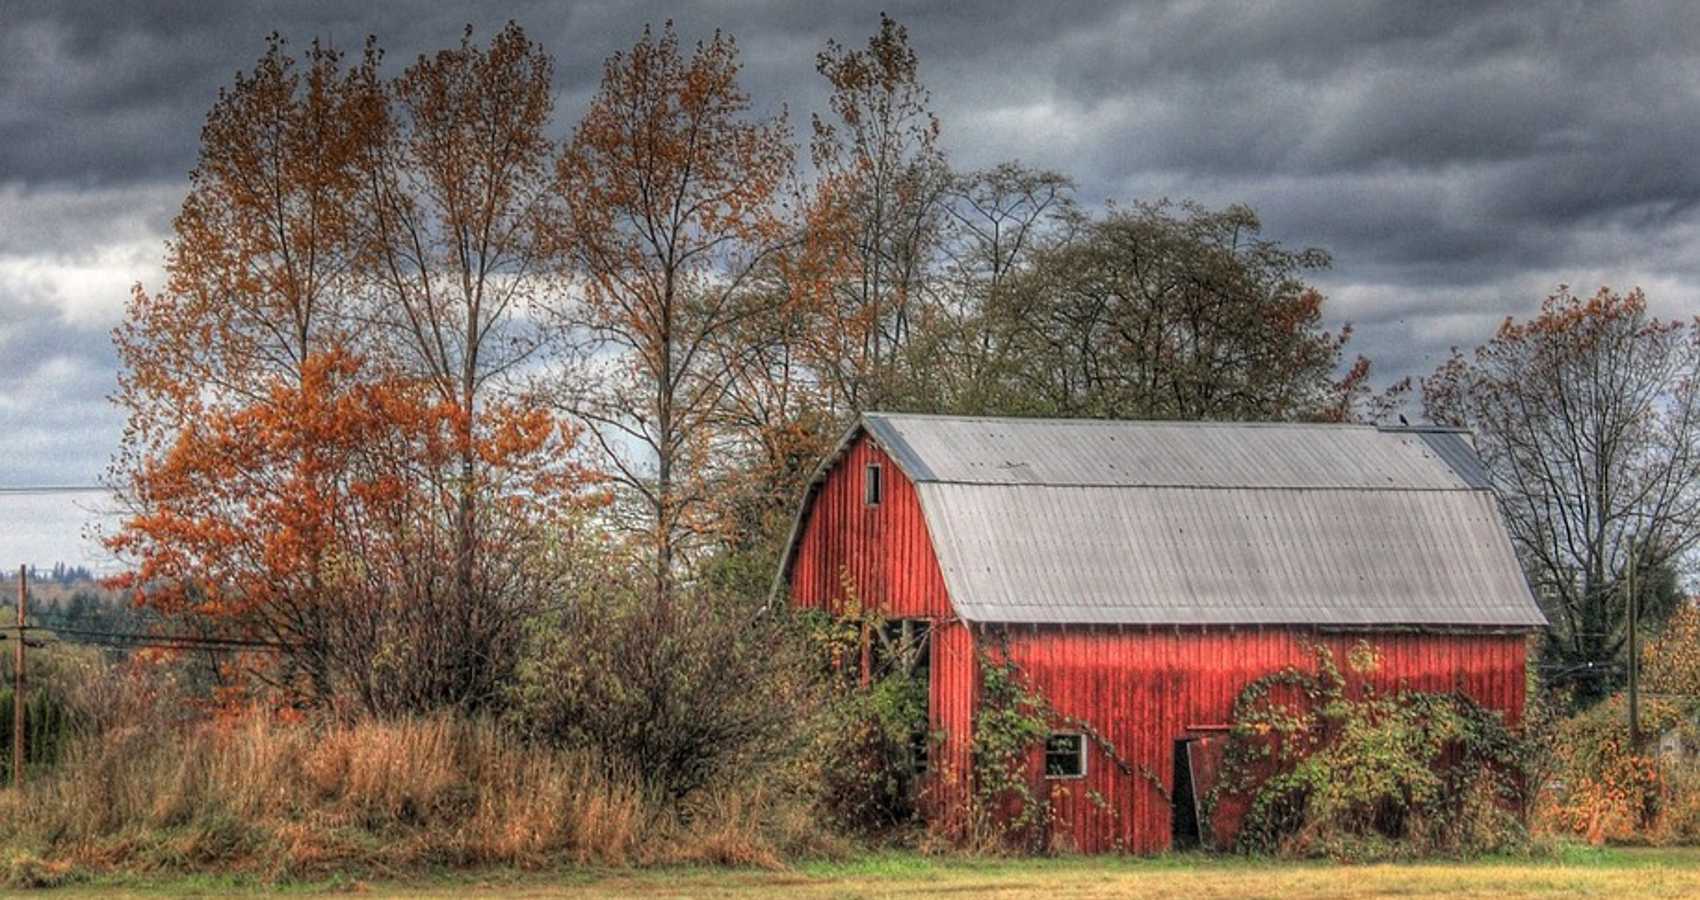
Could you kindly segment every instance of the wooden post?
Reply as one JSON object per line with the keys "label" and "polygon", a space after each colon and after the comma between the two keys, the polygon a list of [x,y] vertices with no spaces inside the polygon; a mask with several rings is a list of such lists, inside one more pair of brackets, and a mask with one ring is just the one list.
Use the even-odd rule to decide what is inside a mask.
{"label": "wooden post", "polygon": [[872,666],[871,645],[871,626],[865,617],[861,624],[860,634],[859,685],[863,688],[869,687],[871,683]]}
{"label": "wooden post", "polygon": [[1638,618],[1638,600],[1635,583],[1637,551],[1632,541],[1626,576],[1628,600],[1628,633],[1627,637],[1628,659],[1628,704],[1630,747],[1632,753],[1639,753],[1641,744],[1638,709],[1638,655],[1637,640]]}
{"label": "wooden post", "polygon": [[13,787],[21,790],[24,784],[25,754],[25,633],[27,594],[27,565],[20,565],[18,589],[14,687],[12,761]]}

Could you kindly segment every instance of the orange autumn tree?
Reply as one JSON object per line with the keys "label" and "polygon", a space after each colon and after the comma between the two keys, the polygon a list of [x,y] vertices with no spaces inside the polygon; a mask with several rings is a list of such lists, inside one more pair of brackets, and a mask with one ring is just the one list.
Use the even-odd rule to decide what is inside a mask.
{"label": "orange autumn tree", "polygon": [[[187,556],[173,535],[183,529],[166,511],[167,496],[184,494],[161,470],[180,444],[180,437],[217,414],[268,402],[275,386],[303,384],[309,358],[334,346],[353,346],[361,334],[348,301],[354,261],[352,207],[359,181],[352,165],[363,139],[359,124],[364,107],[356,75],[344,69],[341,55],[314,44],[304,60],[295,59],[277,34],[255,67],[221,92],[202,131],[202,150],[168,248],[166,289],[151,294],[137,288],[114,338],[123,366],[117,400],[128,412],[127,430],[110,474],[129,516],[109,544],[137,566],[128,581],[149,588],[138,599],[165,609],[184,610],[186,597],[206,595],[183,577]],[[210,491],[198,500],[203,509],[232,511],[237,501]],[[205,619],[223,627],[225,606],[208,605]],[[236,538],[240,531],[233,526],[199,531]],[[271,630],[253,627],[256,638]]]}
{"label": "orange autumn tree", "polygon": [[732,38],[718,33],[686,55],[670,22],[658,35],[647,29],[634,47],[607,60],[601,84],[557,169],[557,184],[567,206],[572,265],[582,284],[582,302],[555,311],[559,333],[585,375],[567,386],[565,402],[584,421],[627,499],[627,525],[648,538],[659,598],[669,598],[691,539],[712,526],[714,470],[731,462],[718,451],[717,424],[731,378],[727,358],[716,352],[716,341],[776,302],[757,277],[788,242],[789,230],[780,208],[781,193],[792,173],[794,156],[784,118],[752,119],[748,95],[738,86],[739,56]]}
{"label": "orange autumn tree", "polygon": [[[289,648],[280,667],[252,673],[294,696],[314,701],[342,700],[376,713],[460,705],[477,706],[492,700],[504,671],[452,665],[466,652],[467,637],[456,616],[454,567],[461,422],[454,407],[436,399],[422,382],[375,377],[350,353],[333,351],[308,357],[300,384],[275,381],[263,402],[210,410],[131,482],[148,503],[110,543],[139,560],[130,578],[155,609]],[[539,489],[551,480],[560,437],[550,416],[535,411],[516,416],[474,448],[489,465]],[[571,522],[543,493],[508,493],[488,505],[485,542],[510,557],[516,547],[545,553],[544,521]],[[512,653],[527,603],[485,604],[477,652],[496,660]],[[517,565],[479,570],[482,577],[515,581],[530,571]],[[522,599],[544,588],[543,584],[506,584]]]}
{"label": "orange autumn tree", "polygon": [[351,212],[360,182],[353,164],[365,139],[362,122],[367,110],[357,76],[343,69],[341,54],[313,45],[303,62],[289,56],[284,41],[274,34],[253,73],[238,75],[233,86],[221,91],[202,132],[202,150],[168,248],[166,291],[152,295],[137,289],[114,339],[125,366],[118,400],[130,413],[130,428],[119,463],[120,474],[140,470],[145,457],[163,452],[178,430],[218,404],[261,400],[274,379],[300,382],[306,358],[333,345],[355,346],[362,331],[350,306],[356,253],[351,238],[356,228]]}
{"label": "orange autumn tree", "polygon": [[[880,30],[861,51],[829,41],[815,64],[832,89],[829,115],[812,118],[811,158],[817,178],[807,191],[795,188],[796,234],[768,264],[756,269],[751,289],[765,299],[708,341],[713,366],[725,373],[725,391],[717,412],[717,452],[742,464],[715,472],[713,487],[718,545],[730,557],[757,561],[757,568],[774,565],[797,498],[856,410],[898,400],[912,407],[918,381],[934,382],[947,363],[940,355],[926,361],[926,372],[902,365],[915,331],[930,316],[923,299],[937,287],[933,259],[941,210],[936,200],[948,174],[936,145],[938,131],[904,29],[882,14]],[[915,203],[917,187],[931,193]]]}
{"label": "orange autumn tree", "polygon": [[[575,432],[496,378],[511,356],[476,354],[484,344],[512,347],[504,315],[532,289],[489,253],[451,253],[455,238],[504,219],[491,214],[438,240],[429,202],[411,202],[401,188],[457,181],[460,170],[398,150],[417,131],[396,125],[410,85],[424,84],[433,101],[455,96],[428,86],[458,78],[457,61],[483,58],[473,50],[437,63],[452,72],[439,80],[414,68],[395,87],[378,80],[376,49],[349,70],[338,55],[316,47],[303,65],[276,38],[254,72],[240,77],[209,114],[201,156],[168,253],[166,286],[155,294],[138,290],[115,337],[124,368],[119,396],[130,423],[111,475],[129,513],[108,544],[135,565],[127,579],[141,602],[179,616],[190,627],[277,644],[278,663],[251,672],[296,702],[353,704],[375,713],[490,704],[512,668],[522,622],[548,595],[550,567],[535,565],[566,534],[582,502],[585,474],[568,462]],[[433,149],[452,159],[480,158],[487,132],[452,125],[478,113],[451,102]],[[407,215],[417,252],[398,261],[385,216]],[[442,305],[427,307],[396,295],[416,285],[441,286]],[[509,45],[530,46],[510,30],[496,41],[505,60]],[[491,187],[482,209],[509,212]],[[512,173],[506,157],[490,167]]]}
{"label": "orange autumn tree", "polygon": [[1643,689],[1651,693],[1675,695],[1687,698],[1700,698],[1700,597],[1682,600],[1666,622],[1661,632],[1641,649],[1641,674]]}
{"label": "orange autumn tree", "polygon": [[364,250],[371,256],[370,283],[378,296],[373,315],[397,348],[396,365],[431,386],[441,401],[454,407],[459,425],[459,503],[455,511],[457,590],[467,627],[476,607],[479,532],[477,492],[481,463],[474,444],[495,426],[486,400],[540,345],[525,313],[553,290],[558,209],[549,181],[556,148],[546,133],[553,109],[552,60],[511,21],[485,48],[474,45],[469,25],[459,47],[420,57],[390,84],[371,88],[388,100],[363,164],[367,212]]}

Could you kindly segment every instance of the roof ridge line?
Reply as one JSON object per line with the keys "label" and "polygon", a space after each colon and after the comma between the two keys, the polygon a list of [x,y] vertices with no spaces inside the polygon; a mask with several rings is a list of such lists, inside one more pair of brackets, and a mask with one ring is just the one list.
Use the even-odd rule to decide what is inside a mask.
{"label": "roof ridge line", "polygon": [[1446,430],[1462,431],[1462,429],[1446,429],[1439,426],[1386,426],[1370,423],[1303,422],[1274,420],[1119,419],[1087,417],[1004,416],[967,415],[961,414],[866,411],[859,414],[863,418],[896,419],[900,418],[1020,424],[1063,424],[1095,426],[1172,426],[1199,427],[1237,427],[1388,431],[1407,429],[1411,431]]}
{"label": "roof ridge line", "polygon": [[1441,487],[1322,485],[1218,485],[1155,483],[1065,483],[1022,481],[978,481],[959,479],[926,478],[910,480],[917,484],[934,484],[962,486],[1075,488],[1104,490],[1109,489],[1158,489],[1220,491],[1351,491],[1381,493],[1404,492],[1446,493],[1451,492],[1478,493],[1494,493],[1492,487],[1473,487],[1468,485]]}

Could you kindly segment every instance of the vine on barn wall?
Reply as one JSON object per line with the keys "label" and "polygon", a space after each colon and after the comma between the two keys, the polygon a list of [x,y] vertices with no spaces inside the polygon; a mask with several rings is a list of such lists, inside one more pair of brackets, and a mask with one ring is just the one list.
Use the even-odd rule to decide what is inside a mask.
{"label": "vine on barn wall", "polygon": [[[1109,760],[1122,774],[1142,780],[1169,804],[1173,796],[1159,775],[1148,766],[1128,761],[1110,739],[1085,720],[1058,712],[1040,690],[1029,685],[1001,642],[994,653],[982,647],[975,651],[981,683],[973,724],[972,785],[966,842],[983,849],[1011,848],[1034,852],[1048,850],[1065,836],[1058,810],[1073,788],[1059,781],[1044,798],[1035,784],[1043,781],[1042,769],[1037,774],[1030,760],[1055,731],[1078,731],[1096,752]],[[1121,815],[1099,791],[1084,787],[1083,797],[1099,812],[1117,820]],[[1120,848],[1119,828],[1115,847]]]}
{"label": "vine on barn wall", "polygon": [[[1315,673],[1289,666],[1250,682],[1237,697],[1219,779],[1206,796],[1203,828],[1212,828],[1229,797],[1250,801],[1233,846],[1243,852],[1364,858],[1442,853],[1463,854],[1505,849],[1525,839],[1523,771],[1529,748],[1499,717],[1463,694],[1401,690],[1383,696],[1367,685],[1352,690],[1328,647],[1314,646]],[[1370,643],[1361,640],[1348,652],[1347,665],[1354,675],[1366,675],[1379,668],[1380,654]]]}
{"label": "vine on barn wall", "polygon": [[1004,655],[996,660],[983,650],[977,650],[981,687],[974,715],[971,747],[972,777],[968,838],[971,844],[989,848],[1015,844],[1029,851],[1041,850],[1051,815],[1050,805],[1039,801],[1031,776],[1030,758],[1035,746],[1041,746],[1050,732],[1051,709],[1045,697],[1025,684],[1018,667]]}

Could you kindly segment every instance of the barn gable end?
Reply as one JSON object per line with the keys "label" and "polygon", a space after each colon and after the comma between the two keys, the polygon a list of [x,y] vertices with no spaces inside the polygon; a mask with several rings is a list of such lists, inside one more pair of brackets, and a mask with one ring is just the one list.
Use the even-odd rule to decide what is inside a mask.
{"label": "barn gable end", "polygon": [[[861,604],[891,618],[951,618],[952,610],[914,484],[890,456],[864,433],[855,433],[816,480],[804,516],[800,519],[785,565],[791,600],[800,606],[840,613],[852,592]],[[868,466],[879,466],[882,495],[877,504],[869,504],[865,497]]]}
{"label": "barn gable end", "polygon": [[[968,772],[972,706],[977,687],[973,643],[968,626],[955,617],[913,481],[903,467],[860,427],[848,434],[814,480],[795,525],[776,586],[797,606],[842,615],[852,594],[857,602],[889,619],[924,619],[930,624],[928,732],[946,737],[935,750],[930,768],[937,781],[961,784],[960,777],[939,778],[939,774]],[[877,504],[866,503],[866,478],[869,465],[880,466],[881,496]],[[941,788],[934,790],[935,811],[947,815],[962,798]]]}

